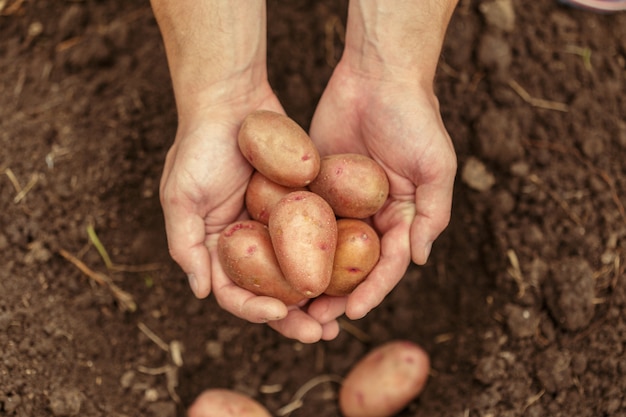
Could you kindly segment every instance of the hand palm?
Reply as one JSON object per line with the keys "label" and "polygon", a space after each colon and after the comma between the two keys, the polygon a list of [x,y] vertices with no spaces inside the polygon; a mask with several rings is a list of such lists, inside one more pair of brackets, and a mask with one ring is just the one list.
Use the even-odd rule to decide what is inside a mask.
{"label": "hand palm", "polygon": [[448,225],[452,186],[456,164],[453,148],[439,115],[435,96],[416,84],[374,82],[346,72],[339,68],[330,80],[313,119],[310,132],[322,154],[352,152],[365,154],[373,158],[386,170],[390,183],[390,196],[383,209],[373,217],[373,224],[382,236],[381,259],[366,281],[357,288],[347,300],[346,313],[353,318],[361,317],[378,304],[402,277],[412,258],[416,263],[425,263],[429,244]]}
{"label": "hand palm", "polygon": [[189,280],[197,296],[206,297],[212,289],[218,303],[226,310],[237,316],[252,322],[267,322],[284,335],[308,342],[334,338],[339,330],[335,319],[338,314],[326,309],[327,316],[322,317],[323,321],[294,306],[288,308],[280,301],[270,297],[258,296],[235,285],[224,273],[217,256],[217,242],[220,232],[236,219],[247,217],[244,207],[244,198],[252,168],[242,156],[237,146],[237,136],[240,123],[246,115],[255,110],[262,109],[284,112],[275,96],[271,94],[253,106],[236,107],[235,114],[209,116],[206,112],[192,129],[181,126],[175,143],[168,154],[161,184],[161,193],[171,254],[184,270],[198,276]]}

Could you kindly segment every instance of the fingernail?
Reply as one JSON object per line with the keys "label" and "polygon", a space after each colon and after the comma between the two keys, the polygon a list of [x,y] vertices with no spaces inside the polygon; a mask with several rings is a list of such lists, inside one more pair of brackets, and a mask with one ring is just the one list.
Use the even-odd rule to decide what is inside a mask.
{"label": "fingernail", "polygon": [[188,273],[188,278],[189,284],[191,288],[195,295],[199,294],[198,293],[198,284],[196,276],[192,273],[190,273],[189,275]]}
{"label": "fingernail", "polygon": [[427,262],[431,252],[433,243],[431,240],[431,242],[427,242],[424,249],[424,255],[425,255],[424,259],[425,264]]}

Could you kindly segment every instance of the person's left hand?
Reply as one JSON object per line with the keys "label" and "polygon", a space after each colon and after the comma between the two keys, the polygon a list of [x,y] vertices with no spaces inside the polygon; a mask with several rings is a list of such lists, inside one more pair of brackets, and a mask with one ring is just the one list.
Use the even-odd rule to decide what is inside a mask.
{"label": "person's left hand", "polygon": [[324,310],[320,321],[314,313],[308,315],[306,306],[287,306],[280,300],[265,296],[258,296],[234,284],[224,272],[217,253],[217,242],[222,231],[235,220],[249,218],[244,208],[244,195],[253,169],[240,153],[237,143],[238,130],[246,115],[258,109],[264,109],[285,113],[268,84],[264,83],[249,91],[237,92],[233,86],[238,84],[233,82],[228,87],[229,100],[215,102],[220,95],[216,93],[201,95],[210,98],[210,102],[183,108],[190,109],[181,116],[176,138],[167,156],[162,178],[160,193],[164,214],[169,247],[172,257],[188,275],[191,287],[197,297],[204,298],[212,291],[219,305],[225,310],[240,318],[256,323],[265,322],[285,336],[307,343],[336,337],[339,329],[336,317],[344,312],[340,309],[335,312]]}
{"label": "person's left hand", "polygon": [[413,79],[377,79],[352,71],[340,62],[329,82],[312,120],[310,135],[322,155],[345,153],[361,153],[373,158],[384,168],[390,183],[389,198],[381,210],[371,219],[376,230],[381,236],[381,257],[376,267],[349,297],[321,297],[311,303],[309,311],[323,319],[325,310],[336,314],[338,309],[345,308],[346,315],[352,319],[361,318],[380,303],[404,275],[411,261],[421,265],[427,262],[433,242],[449,223],[454,179],[456,172],[456,158],[452,143],[440,117],[438,101],[432,89],[432,84],[420,83],[417,76]]}

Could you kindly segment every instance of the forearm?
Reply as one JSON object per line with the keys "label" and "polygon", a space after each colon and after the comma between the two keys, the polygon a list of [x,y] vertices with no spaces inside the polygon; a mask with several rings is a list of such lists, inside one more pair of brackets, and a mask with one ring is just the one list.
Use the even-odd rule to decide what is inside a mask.
{"label": "forearm", "polygon": [[428,82],[433,80],[448,23],[458,0],[351,0],[349,6],[345,48],[343,60],[351,69],[377,78],[386,79],[407,77]]}
{"label": "forearm", "polygon": [[265,1],[232,0],[151,0],[152,7],[161,31],[166,51],[179,113],[184,114],[197,108],[200,103],[206,103],[206,99],[225,102],[232,98],[231,94],[241,96],[242,91],[252,90],[267,79],[266,66],[266,10]]}

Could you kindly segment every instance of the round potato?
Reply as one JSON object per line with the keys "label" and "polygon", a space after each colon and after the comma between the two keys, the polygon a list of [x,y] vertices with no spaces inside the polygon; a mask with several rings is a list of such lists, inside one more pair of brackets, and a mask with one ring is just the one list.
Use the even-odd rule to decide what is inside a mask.
{"label": "round potato", "polygon": [[307,185],[317,176],[320,166],[320,155],[307,133],[294,121],[286,115],[266,110],[259,110],[248,115],[241,125],[238,136],[239,149],[243,155],[254,168],[271,180],[281,185],[289,187],[302,187]]}
{"label": "round potato", "polygon": [[236,391],[225,389],[216,388],[206,390],[198,396],[188,410],[188,417],[271,417],[270,412],[258,402],[245,394]]}
{"label": "round potato", "polygon": [[352,368],[346,377],[339,392],[339,405],[344,417],[391,417],[407,406],[423,389],[427,380],[430,366],[428,355],[418,346],[410,341],[396,340],[387,343],[376,348],[369,353]]}
{"label": "round potato", "polygon": [[321,160],[320,171],[314,181],[309,184],[308,188],[315,193],[323,197],[331,206],[338,217],[357,218],[362,219],[373,215],[384,205],[389,193],[389,181],[382,167],[374,160],[364,155],[347,153],[324,156]]}
{"label": "round potato", "polygon": [[337,224],[337,245],[334,259],[333,270],[330,283],[325,292],[327,295],[338,296],[344,296],[350,294],[367,276],[378,262],[380,255],[380,240],[375,230],[363,220],[355,219],[338,219]]}
{"label": "round potato", "polygon": [[225,273],[235,284],[256,294],[274,297],[289,305],[295,304],[306,298],[288,284],[280,268],[274,252],[267,227],[261,223],[254,220],[245,220],[235,222],[227,227],[220,235],[218,239],[218,256]]}
{"label": "round potato", "polygon": [[266,225],[268,224],[269,218],[269,214],[275,205],[279,200],[290,192],[298,190],[305,190],[304,187],[293,188],[280,185],[270,180],[258,171],[255,171],[251,177],[245,195],[245,203],[247,211],[252,218]]}
{"label": "round potato", "polygon": [[295,289],[309,298],[313,298],[323,293],[330,283],[337,240],[337,223],[331,207],[319,196],[309,191],[295,191],[282,198],[275,206],[270,215],[268,227],[273,247],[279,264],[288,283]]}

